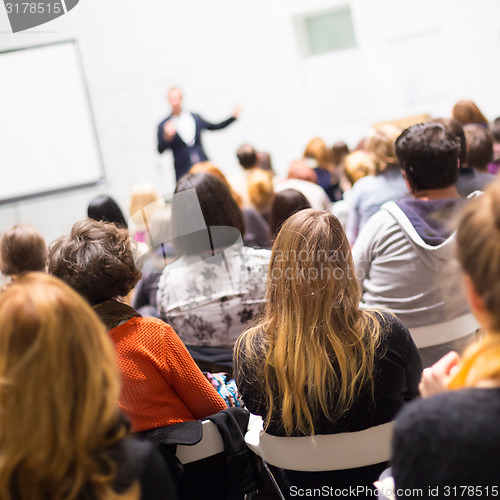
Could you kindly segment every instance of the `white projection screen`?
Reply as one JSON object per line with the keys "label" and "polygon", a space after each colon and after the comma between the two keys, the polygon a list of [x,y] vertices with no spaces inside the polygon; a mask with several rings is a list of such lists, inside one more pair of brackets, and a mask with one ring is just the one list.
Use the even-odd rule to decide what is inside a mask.
{"label": "white projection screen", "polygon": [[77,43],[72,40],[52,44],[8,51],[0,53],[0,152],[0,169],[3,173],[0,185],[0,205],[94,185],[104,181],[104,171],[86,84]]}

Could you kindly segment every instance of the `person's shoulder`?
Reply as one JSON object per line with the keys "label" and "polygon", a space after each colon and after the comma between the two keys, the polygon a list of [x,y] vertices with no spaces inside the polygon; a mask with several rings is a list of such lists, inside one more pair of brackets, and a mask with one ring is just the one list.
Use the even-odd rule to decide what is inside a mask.
{"label": "person's shoulder", "polygon": [[384,341],[389,344],[406,344],[412,341],[411,335],[408,329],[395,314],[388,309],[382,308],[377,308],[369,310],[372,316],[373,320],[379,323]]}

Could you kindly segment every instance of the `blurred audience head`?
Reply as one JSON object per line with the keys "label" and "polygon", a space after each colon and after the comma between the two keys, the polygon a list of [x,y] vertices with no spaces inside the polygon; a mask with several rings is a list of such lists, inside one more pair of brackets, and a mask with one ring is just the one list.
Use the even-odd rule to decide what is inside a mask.
{"label": "blurred audience head", "polygon": [[466,165],[481,171],[487,171],[488,164],[489,164],[493,157],[493,145],[494,143],[493,136],[489,130],[480,125],[474,124],[468,124],[464,126],[465,139],[466,137],[467,155]]}
{"label": "blurred audience head", "polygon": [[89,218],[99,221],[111,222],[122,227],[127,227],[127,223],[121,210],[115,200],[111,197],[107,195],[100,195],[91,200],[88,206],[87,214]]}
{"label": "blurred audience head", "polygon": [[44,271],[47,259],[47,246],[43,237],[34,227],[24,224],[18,224],[6,230],[0,237],[0,270],[4,275],[11,276],[15,276],[27,271]]}
{"label": "blurred audience head", "polygon": [[257,153],[255,149],[249,144],[244,144],[239,147],[236,154],[239,162],[241,166],[245,169],[250,169],[256,167],[258,162],[257,159]]}
{"label": "blurred audience head", "polygon": [[311,207],[306,197],[299,191],[292,189],[287,189],[275,194],[271,209],[270,222],[271,232],[274,238],[276,237],[284,222],[291,216],[297,212]]}
{"label": "blurred audience head", "polygon": [[309,166],[306,161],[302,160],[298,160],[291,163],[289,167],[288,175],[288,179],[295,179],[302,180],[310,182],[317,184],[317,175],[314,170],[314,169]]}
{"label": "blurred audience head", "polygon": [[394,166],[398,164],[398,159],[395,150],[395,142],[402,130],[391,124],[384,124],[372,128],[367,139],[366,147],[369,154],[375,167],[376,174],[384,172],[388,166]]}
{"label": "blurred audience head", "polygon": [[454,106],[452,110],[452,116],[457,120],[463,125],[473,123],[480,124],[487,127],[488,121],[478,107],[473,101],[468,99],[464,99],[457,102]]}
{"label": "blurred audience head", "polygon": [[463,125],[457,120],[453,118],[434,118],[431,122],[441,124],[445,129],[449,133],[453,136],[459,141],[460,147],[459,158],[461,166],[466,166],[466,162],[467,148]]}

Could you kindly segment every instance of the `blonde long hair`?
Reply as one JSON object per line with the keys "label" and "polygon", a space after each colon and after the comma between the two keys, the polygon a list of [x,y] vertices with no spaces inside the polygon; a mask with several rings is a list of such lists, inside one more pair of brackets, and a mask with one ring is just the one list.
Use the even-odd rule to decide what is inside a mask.
{"label": "blonde long hair", "polygon": [[[249,368],[246,372],[255,374],[254,383],[259,385],[266,396],[267,404],[266,428],[270,425],[273,413],[280,407],[281,421],[287,435],[297,434],[314,435],[314,423],[319,418],[325,418],[333,422],[340,418],[352,405],[361,391],[371,382],[372,392],[375,353],[380,341],[380,321],[375,313],[361,311],[358,306],[361,294],[355,275],[349,243],[338,219],[330,213],[308,209],[295,214],[285,222],[274,243],[268,276],[265,311],[259,324],[242,335],[236,346],[236,360],[244,356]],[[264,360],[258,352],[266,352]]]}
{"label": "blonde long hair", "polygon": [[113,348],[102,324],[85,300],[57,278],[39,273],[30,273],[21,277],[0,295],[0,498],[22,500],[70,500],[80,498],[83,490],[94,493],[93,498],[116,498],[111,486],[116,468],[106,450],[127,435],[127,425],[120,419],[117,403],[120,388]]}
{"label": "blonde long hair", "polygon": [[461,215],[457,232],[457,244],[458,258],[463,270],[470,278],[477,293],[483,301],[485,306],[491,317],[493,332],[487,332],[485,337],[469,346],[464,353],[458,371],[450,382],[449,387],[455,389],[463,387],[475,387],[479,382],[493,381],[500,386],[500,229],[500,181],[497,180],[480,196],[468,203]]}

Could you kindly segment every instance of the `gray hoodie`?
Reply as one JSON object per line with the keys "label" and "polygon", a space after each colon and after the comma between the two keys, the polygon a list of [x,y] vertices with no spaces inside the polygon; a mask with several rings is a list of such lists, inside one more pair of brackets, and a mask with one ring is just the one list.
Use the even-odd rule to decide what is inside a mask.
{"label": "gray hoodie", "polygon": [[[371,217],[355,243],[353,252],[357,276],[363,290],[362,307],[384,306],[393,311],[409,329],[442,323],[464,316],[470,312],[464,293],[460,268],[455,256],[455,234],[452,227],[455,216],[467,199],[448,199],[428,201],[407,198],[398,202],[389,202],[383,205],[380,211]],[[435,348],[431,359],[423,359],[424,366],[439,357]],[[450,347],[461,348],[465,342],[455,343]],[[442,354],[450,350],[448,343]]]}

